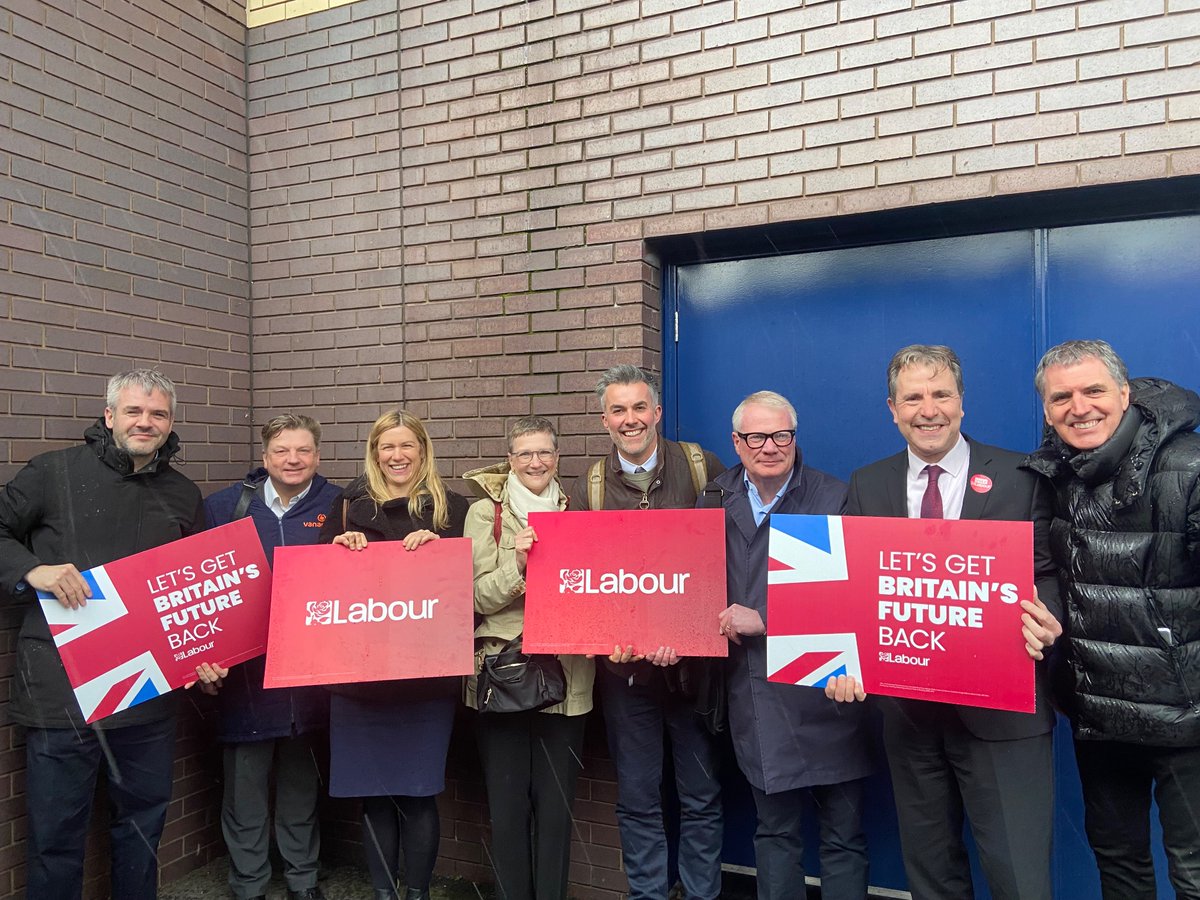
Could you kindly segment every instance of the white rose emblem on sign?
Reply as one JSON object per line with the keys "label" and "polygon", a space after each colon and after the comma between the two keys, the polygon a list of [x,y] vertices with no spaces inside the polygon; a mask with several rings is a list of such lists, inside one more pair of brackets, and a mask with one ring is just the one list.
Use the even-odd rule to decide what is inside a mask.
{"label": "white rose emblem on sign", "polygon": [[332,600],[322,600],[320,601],[311,601],[307,603],[307,608],[306,625],[319,624],[324,625],[328,625],[332,623],[333,604]]}
{"label": "white rose emblem on sign", "polygon": [[584,593],[584,569],[560,569],[560,593]]}

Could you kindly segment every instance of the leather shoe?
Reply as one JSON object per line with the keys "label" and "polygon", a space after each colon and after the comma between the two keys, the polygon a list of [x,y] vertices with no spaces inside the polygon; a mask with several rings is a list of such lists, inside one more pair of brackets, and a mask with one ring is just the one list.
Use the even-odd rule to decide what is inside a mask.
{"label": "leather shoe", "polygon": [[375,889],[374,894],[375,900],[397,900],[397,895],[395,890],[389,889]]}
{"label": "leather shoe", "polygon": [[288,890],[287,895],[289,900],[327,900],[319,885],[313,887],[296,891]]}
{"label": "leather shoe", "polygon": [[428,888],[410,888],[412,887],[406,889],[405,896],[405,900],[430,900],[430,893]]}

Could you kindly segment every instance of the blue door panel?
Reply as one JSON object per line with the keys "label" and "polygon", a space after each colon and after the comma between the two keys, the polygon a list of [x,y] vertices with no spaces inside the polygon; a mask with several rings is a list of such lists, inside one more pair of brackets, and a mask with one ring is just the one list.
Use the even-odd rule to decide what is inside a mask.
{"label": "blue door panel", "polygon": [[[679,339],[665,347],[664,430],[668,436],[699,441],[729,463],[736,462],[730,439],[732,409],[748,392],[775,389],[794,401],[800,417],[798,439],[807,463],[846,479],[853,469],[904,447],[886,406],[886,363],[895,349],[910,343],[946,343],[960,353],[965,372],[964,431],[981,440],[1024,451],[1039,442],[1043,417],[1031,380],[1037,360],[1047,347],[1070,338],[1108,339],[1127,362],[1132,376],[1157,374],[1197,390],[1200,381],[1200,216],[968,236],[753,259],[667,267],[665,311],[678,314]],[[1056,895],[1067,899],[1099,896],[1098,879],[1082,823],[1082,803],[1068,725],[1060,720],[1055,749],[1057,804],[1054,874]],[[872,885],[904,888],[889,783],[882,773],[872,782],[868,815]],[[728,861],[752,866],[753,808],[742,785],[732,784],[726,846]],[[1170,897],[1155,810],[1153,827],[1161,899]],[[989,896],[976,864],[977,897]],[[806,862],[817,872],[815,852]]]}
{"label": "blue door panel", "polygon": [[1127,223],[1107,223],[1049,231],[1046,278],[1048,302],[1047,347],[1068,339],[1102,338],[1109,341],[1125,361],[1132,377],[1155,374],[1195,390],[1200,388],[1200,216]]}
{"label": "blue door panel", "polygon": [[1031,232],[1018,232],[681,267],[676,270],[681,335],[675,356],[677,387],[670,425],[678,435],[699,442],[733,463],[730,414],[745,394],[762,389],[778,390],[794,402],[800,415],[799,441],[807,463],[846,479],[855,468],[903,448],[887,407],[886,365],[893,351],[910,342],[947,343],[962,355],[967,380],[964,429],[985,442],[1030,448],[1036,437],[1032,388],[1020,394],[1006,387],[1018,378],[1027,384],[1036,360],[1029,329],[1037,306]]}

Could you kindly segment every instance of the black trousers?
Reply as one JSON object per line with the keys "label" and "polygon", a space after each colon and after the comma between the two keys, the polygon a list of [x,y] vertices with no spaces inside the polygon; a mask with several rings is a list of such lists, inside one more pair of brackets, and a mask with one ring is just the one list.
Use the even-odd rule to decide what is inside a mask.
{"label": "black trousers", "polygon": [[572,808],[579,771],[586,715],[570,716],[532,711],[502,714],[481,714],[478,718],[478,737],[488,799],[492,833],[491,857],[496,877],[496,896],[502,900],[562,900],[566,899],[573,825]]}
{"label": "black trousers", "polygon": [[379,796],[363,798],[363,840],[370,876],[375,890],[395,891],[402,869],[407,888],[428,889],[438,854],[440,821],[435,797]]}
{"label": "black trousers", "polygon": [[1200,900],[1200,748],[1163,748],[1104,741],[1075,741],[1075,749],[1084,797],[1086,831],[1100,870],[1102,893],[1105,900],[1154,900],[1157,895],[1150,843],[1150,805],[1152,793],[1158,804],[1169,877],[1180,900]]}
{"label": "black trousers", "polygon": [[916,702],[885,709],[884,736],[894,789],[905,868],[913,900],[969,900],[974,896],[969,863],[962,837],[964,814],[970,825],[984,873],[995,900],[1050,900],[1052,895],[1050,871],[1054,801],[1051,733],[1016,740],[984,741],[967,730],[953,709],[936,704]]}

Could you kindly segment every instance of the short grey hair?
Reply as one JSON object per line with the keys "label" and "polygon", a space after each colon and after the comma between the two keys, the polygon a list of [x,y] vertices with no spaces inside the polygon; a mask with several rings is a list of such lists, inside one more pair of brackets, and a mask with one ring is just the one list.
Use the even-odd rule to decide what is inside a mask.
{"label": "short grey hair", "polygon": [[315,418],[302,414],[287,413],[274,416],[261,429],[262,447],[265,452],[270,442],[282,432],[288,430],[307,430],[311,433],[315,445],[319,448],[321,439],[321,426]]}
{"label": "short grey hair", "polygon": [[961,362],[955,352],[946,345],[925,345],[915,344],[904,347],[895,353],[889,363],[887,370],[888,394],[890,399],[896,399],[897,383],[900,372],[912,365],[928,365],[936,371],[944,368],[949,370],[955,380],[959,395],[964,394],[964,386]]}
{"label": "short grey hair", "polygon": [[517,438],[529,434],[538,434],[545,433],[550,435],[555,451],[559,445],[557,431],[549,419],[541,416],[526,416],[515,421],[508,432],[508,452],[512,452],[513,444]]}
{"label": "short grey hair", "polygon": [[1071,366],[1076,365],[1089,358],[1094,358],[1103,363],[1119,388],[1126,386],[1129,380],[1127,367],[1108,342],[1101,340],[1072,340],[1058,344],[1047,351],[1039,362],[1034,375],[1035,387],[1039,396],[1044,396],[1045,372],[1051,366]]}
{"label": "short grey hair", "polygon": [[148,394],[158,391],[162,392],[168,397],[171,415],[175,415],[177,403],[176,388],[172,380],[159,371],[151,369],[138,369],[113,375],[108,381],[106,393],[106,407],[115,411],[119,406],[121,392],[129,388],[137,388]]}
{"label": "short grey hair", "polygon": [[611,367],[601,375],[596,384],[595,391],[603,409],[605,393],[608,387],[615,384],[633,384],[644,383],[648,386],[655,406],[659,406],[659,392],[657,380],[650,372],[639,367],[629,364],[622,364]]}
{"label": "short grey hair", "polygon": [[782,395],[773,391],[759,391],[746,396],[733,411],[732,418],[733,431],[741,432],[742,428],[741,424],[745,409],[751,405],[755,405],[784,410],[788,413],[792,429],[798,428],[798,417],[794,406]]}

